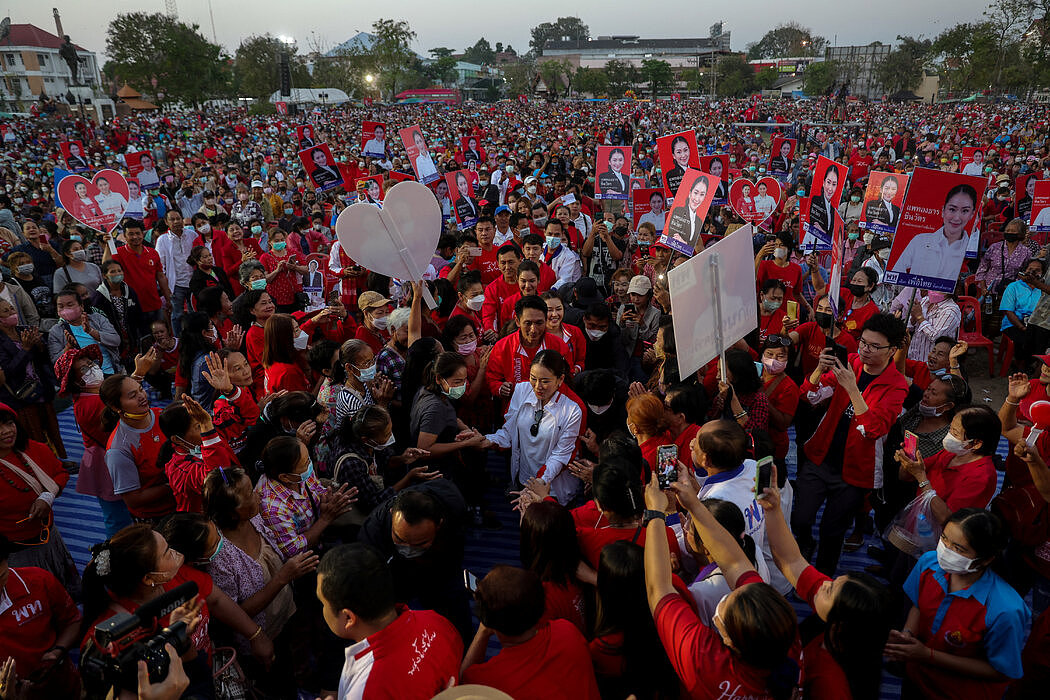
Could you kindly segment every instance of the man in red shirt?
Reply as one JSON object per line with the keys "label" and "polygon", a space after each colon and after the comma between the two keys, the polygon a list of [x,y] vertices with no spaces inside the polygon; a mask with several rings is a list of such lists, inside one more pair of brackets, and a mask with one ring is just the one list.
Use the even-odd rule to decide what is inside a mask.
{"label": "man in red shirt", "polygon": [[849,161],[851,169],[851,178],[853,182],[857,182],[866,178],[874,161],[864,145],[860,145]]}
{"label": "man in red shirt", "polygon": [[339,683],[337,698],[428,700],[457,681],[463,644],[454,626],[439,614],[429,610],[411,611],[406,606],[395,604],[393,577],[389,568],[377,552],[365,544],[355,543],[337,546],[323,557],[317,572],[317,596],[323,607],[323,616],[330,629],[339,637],[357,642],[345,649],[346,658]]}
{"label": "man in red shirt", "polygon": [[103,260],[112,258],[121,264],[126,282],[137,294],[141,311],[147,321],[160,320],[161,296],[171,305],[172,296],[169,283],[163,271],[159,255],[154,249],[144,246],[144,230],[141,222],[130,218],[124,224],[125,245],[117,249],[116,253],[112,255],[108,245],[104,245]]}
{"label": "man in red shirt", "polygon": [[518,288],[516,278],[518,266],[521,260],[520,252],[514,244],[508,243],[499,248],[497,254],[498,265],[501,275],[486,286],[484,293],[485,299],[481,309],[482,331],[493,331],[498,334],[503,326],[510,318],[501,316],[501,310],[505,302],[518,292]]}
{"label": "man in red shirt", "polygon": [[481,255],[473,259],[468,268],[480,271],[482,278],[482,283],[487,286],[499,277],[498,253],[493,244],[496,231],[494,219],[488,215],[479,217],[475,227],[475,234],[481,251]]}
{"label": "man in red shirt", "polygon": [[528,380],[531,363],[537,352],[544,349],[554,349],[565,357],[570,356],[570,351],[563,340],[546,331],[547,304],[539,296],[531,296],[519,299],[514,308],[518,331],[499,340],[491,351],[485,377],[486,382],[492,395],[499,395],[506,405],[517,383]]}
{"label": "man in red shirt", "polygon": [[522,251],[525,259],[537,264],[540,271],[537,293],[541,294],[551,289],[557,281],[557,275],[550,266],[542,261],[544,238],[541,234],[531,233],[522,237]]}
{"label": "man in red shirt", "polygon": [[[516,698],[561,698],[577,700],[598,700],[600,696],[586,640],[572,623],[561,618],[540,623],[545,607],[544,587],[536,573],[512,566],[501,565],[494,568],[478,585],[476,593],[478,615],[481,623],[462,664],[463,684],[477,684],[501,690]],[[493,635],[497,636],[503,649],[494,657],[484,661],[489,641]]]}
{"label": "man in red shirt", "polygon": [[860,340],[861,331],[865,323],[880,310],[872,299],[871,294],[878,283],[878,274],[874,269],[867,267],[862,267],[854,273],[848,284],[848,288],[842,291],[841,295],[845,310],[841,317],[840,326],[856,340]]}

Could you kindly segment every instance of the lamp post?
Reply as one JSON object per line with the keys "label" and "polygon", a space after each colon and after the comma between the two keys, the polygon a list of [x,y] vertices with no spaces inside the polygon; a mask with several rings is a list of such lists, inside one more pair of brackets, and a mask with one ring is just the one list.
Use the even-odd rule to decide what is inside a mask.
{"label": "lamp post", "polygon": [[373,74],[369,73],[364,76],[364,79],[368,86],[366,90],[376,87],[378,91],[378,87],[376,84],[376,78]]}

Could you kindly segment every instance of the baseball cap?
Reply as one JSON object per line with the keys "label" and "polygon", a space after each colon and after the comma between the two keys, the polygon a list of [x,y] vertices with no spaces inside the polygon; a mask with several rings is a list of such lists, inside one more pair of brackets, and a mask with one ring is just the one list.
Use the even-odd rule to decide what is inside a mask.
{"label": "baseball cap", "polygon": [[499,214],[505,212],[510,212],[510,208],[505,205],[501,205],[496,208],[494,213],[498,215]]}
{"label": "baseball cap", "polygon": [[361,311],[366,311],[372,308],[388,305],[391,301],[378,292],[369,290],[359,295],[358,300],[358,305]]}
{"label": "baseball cap", "polygon": [[642,295],[647,294],[652,290],[652,284],[648,277],[644,275],[637,275],[631,279],[628,289],[628,293],[634,293]]}
{"label": "baseball cap", "polygon": [[251,187],[254,188],[259,187],[257,188],[261,188],[264,186],[262,181],[258,180],[253,180],[251,183]]}
{"label": "baseball cap", "polygon": [[534,176],[529,176],[525,178],[524,183],[527,185],[534,183],[536,181],[536,177]]}

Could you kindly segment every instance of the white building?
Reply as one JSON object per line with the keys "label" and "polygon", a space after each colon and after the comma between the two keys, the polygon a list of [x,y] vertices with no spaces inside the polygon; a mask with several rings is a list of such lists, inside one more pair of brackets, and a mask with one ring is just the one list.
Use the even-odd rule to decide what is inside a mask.
{"label": "white building", "polygon": [[0,69],[2,76],[0,83],[0,101],[21,110],[27,109],[29,104],[44,95],[64,102],[68,92],[85,101],[92,100],[101,87],[100,71],[97,54],[76,45],[79,62],[78,87],[72,87],[69,66],[58,53],[64,39],[31,24],[11,24],[9,36],[0,44]]}

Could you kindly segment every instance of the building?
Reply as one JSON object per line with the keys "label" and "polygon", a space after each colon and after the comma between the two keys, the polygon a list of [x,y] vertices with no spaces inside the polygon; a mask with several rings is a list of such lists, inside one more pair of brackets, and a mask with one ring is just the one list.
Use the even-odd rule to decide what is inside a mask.
{"label": "building", "polygon": [[11,24],[9,36],[0,45],[0,69],[2,76],[0,83],[0,101],[17,111],[26,111],[30,103],[39,99],[43,95],[66,102],[71,94],[75,105],[78,100],[90,103],[101,86],[100,72],[97,54],[75,44],[79,63],[78,87],[71,86],[69,66],[58,52],[63,43],[62,37],[30,24]]}
{"label": "building", "polygon": [[837,71],[836,82],[840,84],[849,82],[849,95],[871,99],[881,97],[884,91],[877,77],[878,69],[888,56],[892,46],[875,41],[865,46],[850,46],[828,47],[825,52],[825,60],[835,62]]}
{"label": "building", "polygon": [[643,39],[634,35],[603,36],[592,40],[548,41],[544,47],[540,62],[551,60],[564,60],[575,68],[604,68],[609,61],[616,60],[641,68],[643,60],[665,60],[677,74],[686,69],[710,65],[717,56],[730,54],[730,32],[726,31],[719,36],[702,38],[656,39]]}

